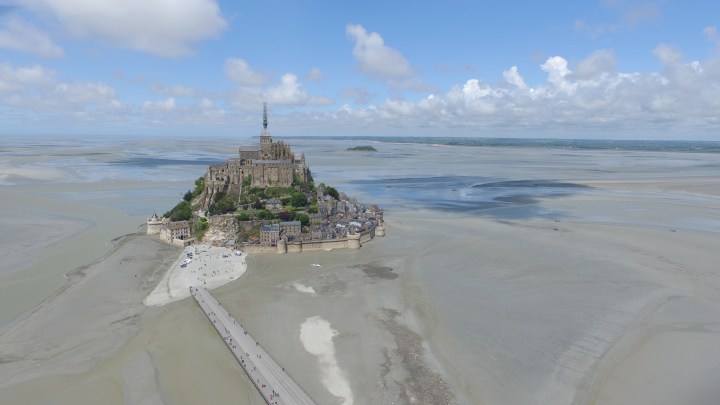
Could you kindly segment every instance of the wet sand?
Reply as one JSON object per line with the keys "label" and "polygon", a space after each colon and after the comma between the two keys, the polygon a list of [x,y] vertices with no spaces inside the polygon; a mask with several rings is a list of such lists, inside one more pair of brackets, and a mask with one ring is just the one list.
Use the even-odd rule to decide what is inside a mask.
{"label": "wet sand", "polygon": [[[327,362],[304,347],[300,334],[304,323],[317,316],[338,332],[332,339],[337,368],[349,383],[353,403],[534,403],[623,403],[636,397],[668,404],[679,398],[715,399],[715,374],[710,372],[720,361],[717,321],[720,311],[713,239],[701,232],[677,229],[536,220],[519,223],[500,223],[480,218],[444,218],[398,214],[388,225],[388,236],[355,251],[324,252],[319,255],[250,255],[246,275],[214,291],[220,300],[286,368],[318,403],[343,403],[323,381]],[[177,259],[177,251],[157,244],[135,243],[148,237],[133,237],[88,274],[3,337],[0,392],[13,403],[72,403],[80,398],[108,403],[190,403],[207,401],[206,394],[218,402],[248,398],[244,403],[261,404],[261,400],[194,304],[187,299],[158,308],[144,309],[141,302],[167,264]],[[142,255],[146,255],[137,281],[125,274],[128,284],[121,289],[114,278],[129,255]],[[442,284],[443,272],[466,271],[464,285]],[[660,396],[650,382],[656,378],[675,381],[668,389],[676,396]],[[456,294],[429,293],[428,288],[456,290]],[[442,226],[453,231],[439,234],[427,232]],[[476,295],[467,297],[464,288],[472,288]],[[151,254],[165,248],[164,258]],[[475,311],[456,311],[462,305]],[[474,344],[472,356],[465,351]],[[323,268],[310,266],[317,260]]]}
{"label": "wet sand", "polygon": [[[561,162],[552,161],[555,152],[539,150],[461,150],[469,163],[486,156],[488,168],[520,180],[534,169],[537,176],[588,186],[581,192],[521,200],[534,215],[519,216],[505,208],[472,214],[417,208],[403,210],[395,195],[385,195],[387,236],[365,244],[360,250],[278,255],[248,255],[246,273],[212,292],[319,404],[382,403],[535,404],[718,403],[716,366],[720,363],[720,274],[715,263],[720,262],[720,182],[713,164],[689,165],[681,170],[658,163],[629,170],[622,159],[604,160],[605,154]],[[186,299],[150,309],[141,304],[182,252],[145,235],[131,235],[109,244],[112,253],[75,273],[65,287],[30,312],[19,317],[0,331],[0,399],[11,404],[52,404],[99,403],[117,404],[264,403],[193,301]],[[615,170],[598,178],[580,171],[587,162]],[[361,168],[372,167],[371,157],[363,155],[350,162]],[[329,164],[318,164],[317,174],[338,163],[328,154]],[[313,333],[302,337],[303,324]]]}

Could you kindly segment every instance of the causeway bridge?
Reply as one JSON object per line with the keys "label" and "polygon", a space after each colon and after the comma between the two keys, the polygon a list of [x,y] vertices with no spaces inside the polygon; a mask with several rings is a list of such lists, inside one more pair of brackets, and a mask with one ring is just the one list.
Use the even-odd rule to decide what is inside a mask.
{"label": "causeway bridge", "polygon": [[267,404],[284,405],[282,404],[315,405],[315,403],[268,353],[259,344],[244,328],[241,323],[232,317],[206,289],[197,287],[190,287],[190,292],[217,332],[230,350]]}

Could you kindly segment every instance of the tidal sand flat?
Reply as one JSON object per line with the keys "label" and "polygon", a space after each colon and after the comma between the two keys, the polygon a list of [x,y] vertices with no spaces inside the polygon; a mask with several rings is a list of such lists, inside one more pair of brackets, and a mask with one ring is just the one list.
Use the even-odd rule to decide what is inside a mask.
{"label": "tidal sand flat", "polygon": [[[709,153],[567,150],[547,148],[488,148],[379,143],[377,153],[359,154],[345,151],[350,141],[298,140],[318,179],[385,208],[387,235],[364,245],[360,250],[247,256],[245,274],[212,291],[222,304],[241,322],[318,403],[533,404],[719,403],[716,368],[720,361],[720,275],[718,271],[720,236],[720,155]],[[110,240],[74,273],[70,267],[70,280],[49,299],[6,324],[0,335],[0,399],[10,404],[131,403],[264,403],[200,311],[188,298],[150,309],[142,303],[184,253],[141,234]],[[108,184],[83,184],[81,188],[98,197],[86,218],[102,225]],[[80,255],[74,234],[56,235]],[[133,188],[124,183],[111,194],[124,195]],[[190,170],[185,185],[173,185],[183,191],[197,175]],[[135,203],[112,207],[128,215]],[[119,178],[129,166],[113,166]],[[57,193],[66,185],[43,185]],[[23,212],[17,205],[6,212]]]}
{"label": "tidal sand flat", "polygon": [[[68,383],[74,377],[83,376],[90,370],[97,370],[108,357],[119,351],[138,333],[143,312],[142,299],[154,286],[154,280],[162,275],[177,254],[178,248],[166,245],[144,235],[128,235],[119,239],[111,252],[94,263],[80,268],[68,274],[69,280],[66,285],[34,309],[21,315],[0,337],[0,355],[3,361],[0,365],[0,386],[9,388],[2,397],[13,403],[39,403],[48,402],[63,403],[63,393],[71,393],[66,402],[71,403],[76,387]],[[94,387],[93,392],[102,393],[102,387]],[[37,389],[43,386],[53,387],[47,390]]]}

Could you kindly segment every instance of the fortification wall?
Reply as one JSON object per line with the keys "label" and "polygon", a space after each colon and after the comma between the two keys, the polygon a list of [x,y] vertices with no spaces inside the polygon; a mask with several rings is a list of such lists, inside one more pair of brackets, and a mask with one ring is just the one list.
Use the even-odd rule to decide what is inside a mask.
{"label": "fortification wall", "polygon": [[[340,238],[338,239],[312,241],[305,241],[288,243],[283,251],[289,253],[299,253],[307,251],[330,250],[338,249],[357,248],[355,244],[351,247],[348,238]],[[241,246],[241,249],[249,253],[280,253],[276,246],[265,246],[254,244]],[[374,228],[360,234],[359,241],[361,245],[373,239],[375,235]]]}
{"label": "fortification wall", "polygon": [[375,227],[372,228],[361,233],[360,241],[361,245],[373,239],[375,235]]}
{"label": "fortification wall", "polygon": [[257,244],[253,244],[249,245],[241,245],[240,247],[244,252],[249,253],[277,253],[277,250],[275,246],[265,246]]}

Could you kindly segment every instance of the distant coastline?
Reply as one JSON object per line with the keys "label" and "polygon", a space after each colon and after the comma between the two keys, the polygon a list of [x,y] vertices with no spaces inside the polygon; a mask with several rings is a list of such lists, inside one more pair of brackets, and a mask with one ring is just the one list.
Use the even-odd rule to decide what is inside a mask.
{"label": "distant coastline", "polygon": [[516,147],[550,148],[584,150],[654,151],[713,153],[720,153],[720,141],[651,140],[613,140],[591,139],[530,138],[495,138],[473,137],[427,137],[405,136],[299,136],[289,137],[285,139],[349,140],[354,141],[369,141],[385,143],[400,143],[457,146]]}

